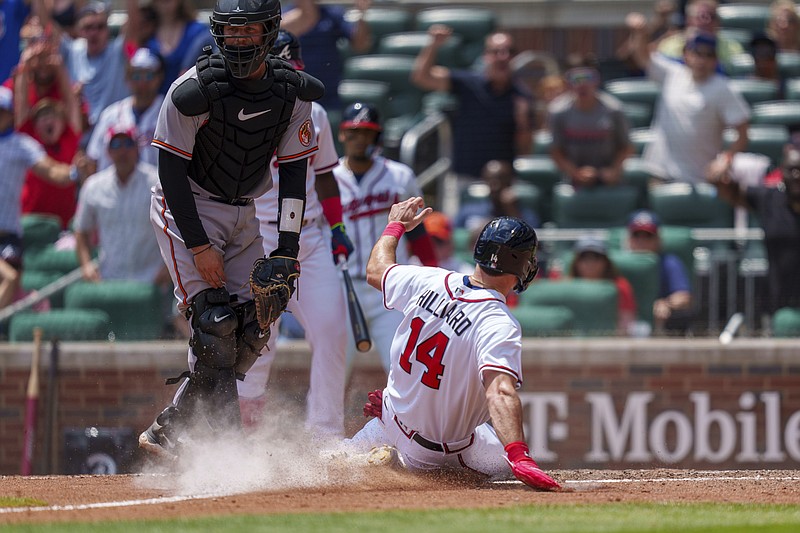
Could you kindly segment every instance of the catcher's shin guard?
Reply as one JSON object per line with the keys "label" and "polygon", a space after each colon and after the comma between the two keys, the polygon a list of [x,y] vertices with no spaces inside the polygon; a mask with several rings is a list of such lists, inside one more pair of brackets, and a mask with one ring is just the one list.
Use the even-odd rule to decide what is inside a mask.
{"label": "catcher's shin guard", "polygon": [[270,337],[270,329],[262,330],[257,320],[255,303],[251,300],[235,308],[237,314],[239,318],[239,326],[236,333],[237,347],[237,358],[235,367],[236,375],[238,379],[244,380],[246,372],[252,367],[256,360],[261,355],[261,351],[267,344]]}
{"label": "catcher's shin guard", "polygon": [[194,370],[189,376],[189,382],[182,397],[182,402],[176,406],[183,411],[187,407],[191,414],[196,414],[196,402],[206,402],[205,408],[209,411],[208,417],[209,425],[214,429],[224,429],[231,424],[235,428],[241,427],[236,384],[236,374],[234,368],[237,357],[237,339],[236,332],[239,322],[238,316],[230,304],[230,295],[224,288],[205,290],[196,296],[191,307],[192,337],[189,342],[196,359]]}

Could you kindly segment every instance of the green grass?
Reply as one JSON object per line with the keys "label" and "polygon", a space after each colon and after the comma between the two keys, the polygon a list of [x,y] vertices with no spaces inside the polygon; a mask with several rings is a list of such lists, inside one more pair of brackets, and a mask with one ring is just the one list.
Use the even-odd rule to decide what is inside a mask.
{"label": "green grass", "polygon": [[44,506],[48,505],[47,502],[38,499],[26,497],[20,497],[0,496],[0,508],[7,507],[27,507]]}
{"label": "green grass", "polygon": [[327,533],[364,531],[392,533],[408,532],[413,533],[463,532],[517,533],[527,531],[540,533],[597,532],[606,533],[661,532],[704,533],[786,533],[800,531],[800,505],[692,504],[630,504],[612,503],[605,505],[529,505],[490,509],[371,512],[349,513],[291,514],[259,516],[228,516],[157,521],[107,522],[90,524],[58,523],[42,525],[8,526],[2,531],[42,531],[53,533],[81,531],[87,533],[156,532],[173,533],[177,531],[198,532],[294,532],[323,531]]}

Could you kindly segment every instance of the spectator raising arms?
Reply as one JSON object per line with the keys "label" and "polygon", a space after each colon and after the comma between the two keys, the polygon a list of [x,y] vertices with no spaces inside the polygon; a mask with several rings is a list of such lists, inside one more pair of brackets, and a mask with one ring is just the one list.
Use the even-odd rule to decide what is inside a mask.
{"label": "spectator raising arms", "polygon": [[208,30],[208,26],[195,20],[195,15],[190,0],[153,0],[151,4],[157,15],[155,33],[145,45],[163,57],[165,63],[164,76],[159,90],[165,95],[171,83],[187,70],[193,66],[205,46],[214,46],[213,38]]}
{"label": "spectator raising arms", "polygon": [[[703,182],[708,175],[722,175],[730,169],[734,155],[748,145],[747,129],[750,112],[747,102],[730,85],[728,79],[717,73],[717,39],[711,34],[697,33],[687,40],[684,52],[685,65],[672,61],[658,52],[650,53],[646,39],[646,21],[640,13],[630,13],[625,21],[631,32],[631,46],[636,61],[662,88],[652,129],[656,137],[645,150],[644,159],[651,163],[668,179],[693,183]],[[723,151],[723,132],[727,127],[735,128],[739,138]]]}
{"label": "spectator raising arms", "polygon": [[458,101],[458,110],[451,118],[453,129],[453,170],[458,174],[475,180],[479,175],[483,166],[492,159],[510,162],[518,155],[530,153],[532,147],[533,115],[532,96],[522,85],[514,82],[510,63],[514,53],[512,36],[503,32],[493,33],[486,37],[483,55],[483,70],[479,72],[464,70],[453,70],[435,64],[436,52],[448,39],[453,31],[448,27],[437,24],[429,28],[431,42],[417,55],[412,74],[412,81],[423,90],[451,92]]}
{"label": "spectator raising arms", "polygon": [[304,53],[305,70],[322,81],[326,88],[325,95],[317,102],[328,110],[340,110],[342,106],[338,96],[337,89],[343,72],[343,60],[336,44],[343,39],[349,41],[352,51],[356,53],[368,52],[372,43],[370,30],[363,13],[371,6],[371,0],[355,0],[354,5],[357,11],[357,16],[355,22],[350,22],[345,19],[345,12],[341,7],[333,5],[319,5],[317,0],[296,0],[293,7],[284,14],[281,23],[281,28],[297,36]]}

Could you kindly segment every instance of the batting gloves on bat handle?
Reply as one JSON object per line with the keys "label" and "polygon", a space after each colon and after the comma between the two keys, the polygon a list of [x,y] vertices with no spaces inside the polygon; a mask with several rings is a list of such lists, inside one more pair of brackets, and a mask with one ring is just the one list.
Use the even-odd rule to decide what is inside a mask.
{"label": "batting gloves on bat handle", "polygon": [[334,264],[338,264],[340,256],[344,256],[345,260],[349,257],[349,254],[353,252],[354,247],[351,241],[345,231],[344,225],[340,222],[331,227],[331,246]]}
{"label": "batting gloves on bat handle", "polygon": [[531,458],[527,444],[521,441],[518,441],[507,444],[504,448],[507,454],[506,459],[510,466],[514,476],[528,486],[538,490],[549,491],[556,491],[561,489],[561,486],[552,478],[539,468],[536,462]]}
{"label": "batting gloves on bat handle", "polygon": [[363,408],[363,413],[365,417],[375,417],[381,420],[382,416],[382,390],[379,389],[368,393],[368,401]]}

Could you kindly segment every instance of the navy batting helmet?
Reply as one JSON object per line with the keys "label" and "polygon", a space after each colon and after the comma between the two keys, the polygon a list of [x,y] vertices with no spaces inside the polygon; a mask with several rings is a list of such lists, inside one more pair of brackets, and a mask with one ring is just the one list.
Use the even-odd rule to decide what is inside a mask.
{"label": "navy batting helmet", "polygon": [[304,70],[304,63],[302,58],[301,47],[298,39],[290,32],[280,29],[274,44],[270,52],[271,55],[287,61],[297,70]]}
{"label": "navy batting helmet", "polygon": [[[210,18],[211,28],[211,33],[218,47],[226,59],[231,75],[237,78],[245,78],[255,72],[264,61],[268,52],[272,47],[278,33],[281,16],[281,8],[279,0],[217,0],[212,14]],[[254,23],[259,23],[263,25],[263,31],[259,34],[250,35],[252,39],[262,38],[258,45],[254,39],[248,46],[236,46],[226,44],[225,26],[239,27]]]}
{"label": "navy batting helmet", "polygon": [[476,242],[474,250],[474,261],[489,273],[500,273],[516,275],[518,281],[514,288],[515,292],[520,293],[527,289],[538,271],[536,252],[538,245],[538,240],[535,230],[527,223],[520,219],[512,217],[499,217],[490,221],[482,230]]}
{"label": "navy batting helmet", "polygon": [[340,123],[340,129],[370,129],[378,132],[382,132],[382,127],[380,117],[376,108],[369,104],[356,102],[345,108],[342,114],[342,119]]}

